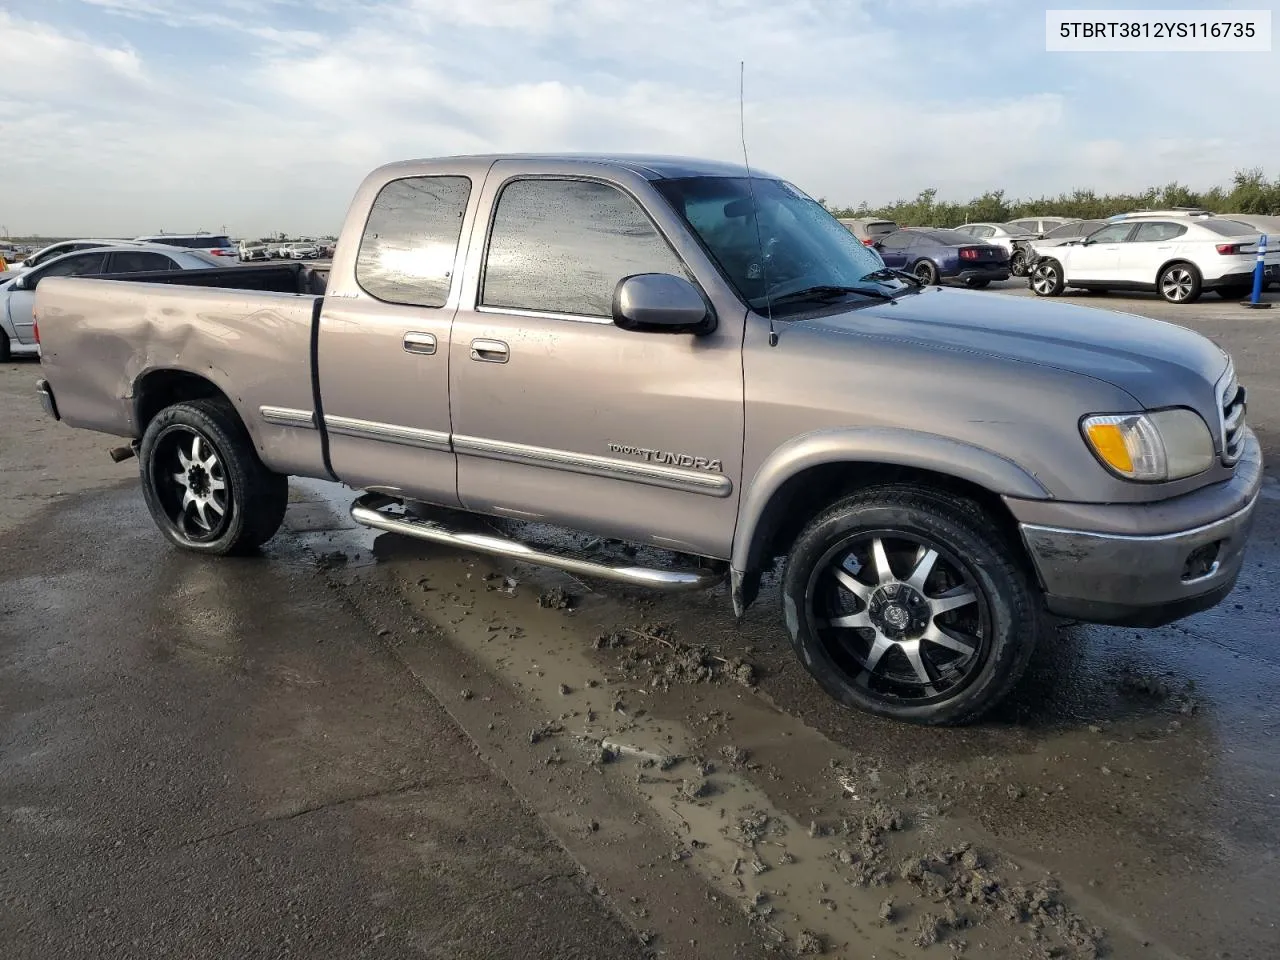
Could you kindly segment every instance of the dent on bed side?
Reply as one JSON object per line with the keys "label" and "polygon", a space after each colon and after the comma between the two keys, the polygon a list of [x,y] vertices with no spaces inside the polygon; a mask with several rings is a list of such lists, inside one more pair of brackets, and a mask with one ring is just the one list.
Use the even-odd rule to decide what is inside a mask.
{"label": "dent on bed side", "polygon": [[971,483],[995,495],[1013,496],[1029,499],[1049,499],[1052,493],[1031,473],[1006,457],[989,450],[943,436],[904,429],[875,427],[816,431],[791,439],[774,450],[758,468],[741,501],[731,560],[732,569],[747,574],[759,568],[768,518],[778,496],[788,481],[812,468],[837,464],[875,464],[925,470]]}

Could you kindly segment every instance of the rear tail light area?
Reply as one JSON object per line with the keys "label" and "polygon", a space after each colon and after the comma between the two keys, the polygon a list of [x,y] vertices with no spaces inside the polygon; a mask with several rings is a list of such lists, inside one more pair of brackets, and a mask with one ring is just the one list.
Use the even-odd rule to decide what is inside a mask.
{"label": "rear tail light area", "polygon": [[975,247],[964,247],[959,250],[959,255],[960,259],[970,261],[978,260],[980,256],[980,249]]}
{"label": "rear tail light area", "polygon": [[1216,250],[1221,255],[1241,255],[1257,252],[1252,243],[1237,243],[1235,244],[1216,244]]}
{"label": "rear tail light area", "polygon": [[38,315],[37,316],[33,310],[33,337],[38,347],[40,344],[39,322]]}

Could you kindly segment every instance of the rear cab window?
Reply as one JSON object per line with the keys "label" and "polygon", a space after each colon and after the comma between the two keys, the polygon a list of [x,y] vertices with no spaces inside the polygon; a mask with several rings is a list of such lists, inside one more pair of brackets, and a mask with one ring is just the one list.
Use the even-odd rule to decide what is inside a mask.
{"label": "rear cab window", "polygon": [[372,206],[358,250],[355,274],[359,287],[375,299],[396,304],[440,308],[448,301],[464,214],[470,197],[472,185],[469,177],[454,175],[431,175],[393,180],[381,188]]}
{"label": "rear cab window", "polygon": [[479,305],[490,309],[527,311],[573,318],[611,318],[615,285],[625,277],[642,273],[667,273],[693,279],[652,221],[635,200],[614,185],[589,180],[532,178],[512,180],[503,187],[493,214]]}

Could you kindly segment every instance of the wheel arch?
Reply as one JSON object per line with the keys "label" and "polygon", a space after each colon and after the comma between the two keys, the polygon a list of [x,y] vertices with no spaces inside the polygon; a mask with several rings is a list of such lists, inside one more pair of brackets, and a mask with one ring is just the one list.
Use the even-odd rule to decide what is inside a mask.
{"label": "wheel arch", "polygon": [[1195,270],[1203,283],[1203,271],[1191,260],[1184,256],[1177,256],[1168,259],[1159,266],[1152,282],[1153,286],[1158,289],[1160,279],[1168,268],[1177,264],[1185,264]]}
{"label": "wheel arch", "polygon": [[155,368],[142,373],[133,384],[132,397],[134,421],[139,437],[143,434],[153,418],[166,407],[182,402],[199,399],[222,399],[236,410],[234,402],[224,390],[208,377],[181,368]]}
{"label": "wheel arch", "polygon": [[879,428],[859,431],[824,431],[800,437],[778,448],[759,469],[742,499],[731,555],[732,592],[735,609],[739,615],[754,601],[762,571],[794,541],[806,522],[832,502],[857,490],[893,483],[912,483],[972,500],[987,510],[1018,550],[1023,549],[1017,525],[1003,498],[1050,499],[1050,492],[1036,478],[1014,462],[994,452],[945,437],[911,431]]}

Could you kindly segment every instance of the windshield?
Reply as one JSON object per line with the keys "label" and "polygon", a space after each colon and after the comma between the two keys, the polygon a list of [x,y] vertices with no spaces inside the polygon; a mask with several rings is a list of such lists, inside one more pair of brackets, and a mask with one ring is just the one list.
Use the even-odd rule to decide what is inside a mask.
{"label": "windshield", "polygon": [[881,293],[885,284],[863,278],[886,267],[878,253],[860,241],[821,205],[784,181],[751,178],[760,215],[758,233],[753,209],[752,190],[746,178],[697,177],[655,181],[654,186],[688,223],[739,295],[754,309],[763,308],[769,299],[812,288],[848,287]]}

